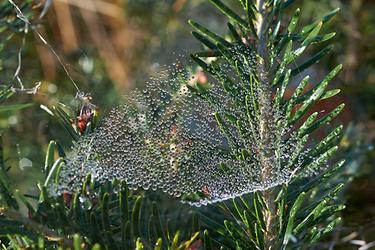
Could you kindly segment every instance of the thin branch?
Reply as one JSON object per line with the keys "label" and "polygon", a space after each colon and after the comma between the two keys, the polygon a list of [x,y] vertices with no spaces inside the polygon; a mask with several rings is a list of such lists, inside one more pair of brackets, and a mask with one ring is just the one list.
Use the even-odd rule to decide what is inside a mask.
{"label": "thin branch", "polygon": [[[257,12],[255,16],[255,26],[257,34],[257,54],[259,87],[259,117],[260,141],[260,158],[262,169],[262,180],[265,182],[269,181],[272,176],[272,171],[275,157],[273,148],[274,132],[272,128],[273,117],[272,106],[272,96],[270,80],[273,77],[269,75],[269,53],[267,45],[268,45],[268,14],[265,0],[257,0],[256,3]],[[275,202],[276,195],[274,189],[262,191],[265,202],[265,206],[263,209],[263,215],[265,223],[264,244],[264,249],[269,250],[274,248],[274,244],[277,237],[277,210]]]}
{"label": "thin branch", "polygon": [[[77,91],[77,92],[81,91],[76,83],[71,76],[67,68],[62,61],[60,57],[50,44],[47,41],[37,30],[31,23],[30,21],[23,13],[16,3],[12,0],[8,0],[8,1],[15,9],[17,14],[17,18],[24,22],[25,26],[25,33],[27,33],[29,28],[31,28],[35,33],[39,39],[54,55],[65,72],[67,76]],[[15,75],[17,76],[19,73],[20,65],[18,67]],[[19,61],[20,63],[20,58]]]}
{"label": "thin branch", "polygon": [[37,232],[44,236],[47,240],[51,241],[58,242],[62,245],[68,247],[73,247],[73,241],[67,238],[56,233],[47,227],[39,224],[25,217],[20,213],[16,211],[5,209],[7,208],[0,208],[0,215],[2,215],[15,221],[22,223],[25,227],[26,228],[32,231]]}

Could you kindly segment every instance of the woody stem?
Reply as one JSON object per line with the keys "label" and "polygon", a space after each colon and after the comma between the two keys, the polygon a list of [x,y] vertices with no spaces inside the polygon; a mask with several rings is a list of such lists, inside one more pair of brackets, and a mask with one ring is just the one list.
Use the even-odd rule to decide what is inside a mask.
{"label": "woody stem", "polygon": [[[256,3],[257,13],[255,17],[255,25],[258,39],[256,48],[257,50],[257,58],[259,85],[259,107],[260,149],[260,159],[262,171],[262,181],[265,182],[270,179],[272,172],[272,167],[274,156],[274,151],[271,146],[274,137],[274,133],[272,129],[272,95],[270,79],[271,79],[269,67],[269,52],[267,47],[268,41],[268,23],[267,18],[268,16],[266,2],[265,0],[257,0]],[[275,202],[276,197],[275,193],[272,189],[263,191],[262,194],[266,205],[263,208],[263,217],[265,222],[264,245],[264,249],[269,250],[274,249],[274,245],[277,235],[277,208]]]}

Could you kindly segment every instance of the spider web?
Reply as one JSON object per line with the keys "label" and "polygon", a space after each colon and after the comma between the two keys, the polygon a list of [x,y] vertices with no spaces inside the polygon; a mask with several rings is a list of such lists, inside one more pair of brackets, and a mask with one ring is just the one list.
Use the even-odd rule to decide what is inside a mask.
{"label": "spider web", "polygon": [[[136,90],[126,96],[125,104],[112,109],[95,132],[82,138],[73,146],[72,150],[60,172],[59,185],[55,188],[58,193],[76,191],[80,189],[83,181],[89,172],[99,184],[116,179],[126,181],[130,189],[160,190],[192,205],[199,206],[221,201],[247,193],[264,190],[288,182],[304,158],[299,154],[303,147],[291,128],[278,129],[277,124],[283,123],[282,117],[277,110],[272,110],[274,138],[272,145],[268,146],[278,153],[271,159],[273,167],[266,178],[262,177],[262,168],[260,162],[259,131],[258,120],[248,118],[249,112],[255,117],[255,107],[250,105],[247,109],[237,105],[219,83],[206,84],[209,91],[202,97],[193,92],[196,81],[190,73],[176,65],[150,79],[144,90]],[[214,114],[219,114],[224,117],[229,115],[233,118],[224,120],[227,131],[221,129]],[[238,88],[237,98],[242,98],[250,93],[248,89]],[[247,122],[241,126],[230,123],[233,119]],[[228,65],[221,65],[223,71],[230,72]],[[257,94],[252,91],[253,97],[257,99]],[[292,160],[293,164],[286,164]]]}

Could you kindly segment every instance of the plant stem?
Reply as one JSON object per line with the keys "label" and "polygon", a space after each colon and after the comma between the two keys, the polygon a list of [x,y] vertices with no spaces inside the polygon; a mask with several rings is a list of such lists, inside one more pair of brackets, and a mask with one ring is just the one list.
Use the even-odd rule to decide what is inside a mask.
{"label": "plant stem", "polygon": [[[269,54],[267,46],[268,42],[268,16],[265,0],[257,0],[256,3],[257,13],[255,17],[255,25],[258,39],[257,44],[257,54],[259,86],[259,110],[260,114],[259,118],[260,138],[260,157],[262,172],[262,181],[267,182],[272,179],[273,159],[275,159],[272,143],[275,137],[272,127],[273,118],[272,105],[272,96],[270,80],[273,77],[269,75]],[[262,192],[265,203],[263,210],[263,215],[265,223],[264,244],[264,249],[269,250],[273,248],[277,235],[277,210],[275,202],[276,195],[274,191],[271,189]]]}
{"label": "plant stem", "polygon": [[0,208],[0,215],[4,216],[11,219],[22,223],[26,229],[30,229],[31,231],[35,231],[40,233],[42,235],[49,241],[59,242],[63,246],[72,248],[73,246],[73,242],[72,240],[65,237],[56,233],[52,230],[45,226],[41,225],[34,221],[25,217],[20,213],[16,211],[5,209],[7,208]]}

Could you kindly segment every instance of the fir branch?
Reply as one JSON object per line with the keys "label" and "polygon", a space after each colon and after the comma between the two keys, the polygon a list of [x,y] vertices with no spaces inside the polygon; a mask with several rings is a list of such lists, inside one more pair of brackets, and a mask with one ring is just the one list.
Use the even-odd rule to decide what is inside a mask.
{"label": "fir branch", "polygon": [[[260,111],[259,122],[261,145],[260,159],[262,171],[262,178],[265,182],[269,177],[273,167],[273,163],[272,159],[275,159],[274,151],[270,145],[272,145],[272,141],[275,136],[270,123],[273,121],[272,116],[272,96],[271,83],[270,79],[274,79],[269,74],[269,54],[267,45],[269,40],[267,28],[268,26],[268,16],[266,2],[265,0],[257,0],[256,5],[257,11],[255,17],[255,27],[258,39],[256,49],[257,49],[258,75],[260,84],[259,89],[259,107]],[[265,223],[264,244],[264,249],[272,249],[277,236],[277,209],[275,201],[276,198],[275,189],[269,189],[262,192],[265,203],[263,210],[263,214]]]}
{"label": "fir branch", "polygon": [[57,242],[62,246],[66,247],[73,248],[74,244],[73,245],[73,240],[69,239],[62,235],[60,235],[55,232],[49,228],[34,221],[24,216],[19,212],[5,208],[0,208],[0,215],[13,220],[16,222],[19,222],[23,224],[25,228],[31,231],[32,232],[36,232],[45,237],[48,241]]}

